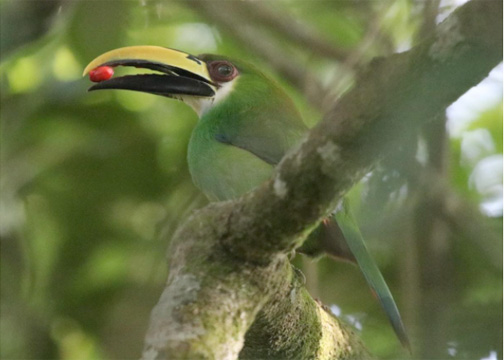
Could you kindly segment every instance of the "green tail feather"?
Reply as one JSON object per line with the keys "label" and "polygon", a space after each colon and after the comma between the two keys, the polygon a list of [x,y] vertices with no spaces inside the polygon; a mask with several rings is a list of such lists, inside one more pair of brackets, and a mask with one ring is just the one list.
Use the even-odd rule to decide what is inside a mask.
{"label": "green tail feather", "polygon": [[379,300],[397,336],[402,344],[411,352],[410,344],[398,309],[391,293],[379,269],[367,249],[362,236],[358,227],[345,201],[343,201],[342,208],[333,215],[344,236],[347,244],[355,258],[368,284]]}

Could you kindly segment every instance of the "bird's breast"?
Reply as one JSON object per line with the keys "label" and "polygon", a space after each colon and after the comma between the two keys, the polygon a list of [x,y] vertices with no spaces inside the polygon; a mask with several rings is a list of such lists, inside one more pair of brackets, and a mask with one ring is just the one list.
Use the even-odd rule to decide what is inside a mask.
{"label": "bird's breast", "polygon": [[273,170],[272,166],[250,152],[232,145],[219,142],[211,130],[204,127],[197,126],[191,137],[188,150],[188,160],[189,168],[193,181],[197,187],[201,189],[211,201],[220,201],[236,198],[253,189],[269,178]]}

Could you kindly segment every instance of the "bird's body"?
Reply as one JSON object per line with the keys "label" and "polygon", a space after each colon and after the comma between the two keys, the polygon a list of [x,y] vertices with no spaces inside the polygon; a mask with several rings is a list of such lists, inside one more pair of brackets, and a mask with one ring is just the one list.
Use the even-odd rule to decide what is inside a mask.
{"label": "bird's body", "polygon": [[[175,50],[149,46],[117,49],[102,55],[89,64],[84,73],[98,66],[109,66],[128,65],[158,70],[163,75],[142,75],[113,78],[94,85],[90,90],[107,89],[125,89],[141,91],[179,99],[192,106],[200,118],[192,133],[188,150],[188,165],[194,182],[211,201],[218,201],[234,199],[252,190],[271,177],[274,168],[290,148],[300,141],[308,130],[293,102],[277,84],[253,66],[244,62],[214,55],[202,55],[197,57]],[[392,296],[379,270],[366,248],[358,227],[345,205],[324,224],[322,247],[331,254],[357,263],[373,291],[379,299],[398,337],[405,346],[410,346],[398,311]],[[333,234],[343,235],[347,243],[342,246],[336,240]]]}
{"label": "bird's body", "polygon": [[[274,167],[291,147],[297,143],[308,130],[291,100],[275,83],[255,70],[252,74],[242,71],[239,76],[233,80],[233,90],[223,99],[203,113],[194,129],[189,143],[188,154],[189,169],[194,182],[207,196],[210,200],[229,200],[240,196],[256,187],[270,177]],[[242,89],[247,91],[248,96],[242,96]]]}

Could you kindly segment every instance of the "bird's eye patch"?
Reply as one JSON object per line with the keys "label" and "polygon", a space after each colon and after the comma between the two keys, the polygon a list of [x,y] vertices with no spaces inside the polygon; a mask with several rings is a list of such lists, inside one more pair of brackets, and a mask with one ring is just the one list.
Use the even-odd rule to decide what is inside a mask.
{"label": "bird's eye patch", "polygon": [[238,71],[235,66],[231,63],[227,61],[223,60],[213,61],[208,63],[207,65],[209,73],[213,81],[222,83],[223,82],[227,82],[232,80],[238,75]]}

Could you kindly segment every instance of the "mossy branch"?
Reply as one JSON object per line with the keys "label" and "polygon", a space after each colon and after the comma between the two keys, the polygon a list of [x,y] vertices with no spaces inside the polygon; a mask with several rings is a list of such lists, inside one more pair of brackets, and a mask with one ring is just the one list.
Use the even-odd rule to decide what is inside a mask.
{"label": "mossy branch", "polygon": [[333,207],[348,189],[380,159],[392,151],[399,138],[410,132],[419,131],[419,126],[432,119],[471,87],[481,81],[502,59],[502,1],[480,1],[474,0],[461,7],[436,28],[435,33],[410,51],[373,61],[360,75],[354,88],[343,97],[299,146],[285,157],[278,167],[272,179],[251,193],[235,201],[212,204],[192,215],[176,232],[169,251],[170,273],[163,295],[153,311],[143,354],[144,359],[236,359],[239,355],[244,358],[363,359],[369,356],[355,336],[308,295],[288,260],[288,255]]}

